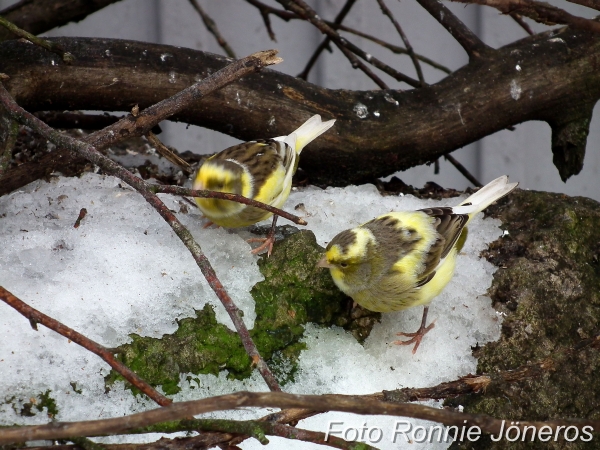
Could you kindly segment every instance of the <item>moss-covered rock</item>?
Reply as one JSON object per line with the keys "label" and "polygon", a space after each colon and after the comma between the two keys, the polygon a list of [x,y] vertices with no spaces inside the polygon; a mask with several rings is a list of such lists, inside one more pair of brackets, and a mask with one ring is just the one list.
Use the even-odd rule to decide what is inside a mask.
{"label": "moss-covered rock", "polygon": [[[490,291],[495,307],[505,315],[501,340],[488,344],[475,352],[479,359],[478,373],[493,373],[548,359],[548,369],[536,378],[528,378],[516,383],[502,385],[481,395],[472,395],[454,399],[450,403],[463,405],[466,412],[487,414],[507,420],[543,420],[557,418],[600,418],[600,351],[592,345],[580,350],[575,349],[582,340],[597,335],[600,331],[600,204],[590,199],[569,197],[559,194],[528,191],[517,191],[499,205],[491,208],[492,215],[501,219],[509,234],[495,242],[484,255],[501,268],[496,272]],[[538,447],[549,448],[600,448],[597,438],[589,442],[510,443],[505,440],[493,442],[487,437],[475,443],[464,443],[460,448],[513,449]]]}
{"label": "moss-covered rock", "polygon": [[[315,266],[325,250],[317,244],[313,233],[309,231],[299,231],[276,243],[270,258],[261,258],[258,263],[265,280],[256,284],[250,291],[256,303],[256,324],[250,333],[261,354],[272,368],[282,384],[292,379],[296,368],[295,363],[304,346],[300,341],[307,323],[342,326],[350,330],[358,340],[363,341],[381,315],[357,308],[351,309],[351,300],[335,287],[327,270],[321,269]],[[239,378],[249,377],[252,369],[250,359],[247,355],[237,334],[216,321],[212,307],[207,305],[192,318],[179,320],[177,332],[158,339],[131,335],[133,342],[117,348],[119,359],[144,379],[155,386],[160,385],[166,394],[176,394],[179,390],[178,385],[181,373],[216,374],[225,369],[230,377]],[[108,385],[121,377],[113,371],[106,379]]]}

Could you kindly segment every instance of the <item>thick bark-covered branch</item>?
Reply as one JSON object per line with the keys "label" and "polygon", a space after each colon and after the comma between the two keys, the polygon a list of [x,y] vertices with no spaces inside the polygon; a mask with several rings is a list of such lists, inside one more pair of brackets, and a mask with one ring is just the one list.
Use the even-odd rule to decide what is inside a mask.
{"label": "thick bark-covered branch", "polygon": [[[39,34],[67,24],[70,22],[77,22],[82,20],[89,15],[107,6],[121,0],[56,0],[49,2],[46,0],[23,0],[1,11],[0,12],[1,16],[23,29],[33,34]],[[15,38],[7,29],[0,29],[0,41]]]}
{"label": "thick bark-covered branch", "polygon": [[[470,63],[435,85],[406,92],[329,90],[277,72],[268,70],[247,77],[223,89],[177,115],[175,119],[218,130],[241,139],[285,135],[313,114],[338,119],[333,130],[314,142],[303,152],[300,164],[314,183],[342,185],[362,182],[430,161],[499,130],[529,120],[542,120],[557,124],[570,123],[573,112],[583,107],[587,112],[600,96],[600,36],[593,33],[563,29],[529,37],[502,48],[484,61]],[[226,58],[192,50],[128,41],[101,39],[57,39],[61,45],[78,58],[70,67],[60,62],[57,57],[29,44],[8,41],[0,45],[0,71],[12,77],[5,85],[21,105],[31,111],[74,109],[128,111],[137,103],[143,108],[171,95],[227,64]],[[213,148],[197,150],[219,151]]]}

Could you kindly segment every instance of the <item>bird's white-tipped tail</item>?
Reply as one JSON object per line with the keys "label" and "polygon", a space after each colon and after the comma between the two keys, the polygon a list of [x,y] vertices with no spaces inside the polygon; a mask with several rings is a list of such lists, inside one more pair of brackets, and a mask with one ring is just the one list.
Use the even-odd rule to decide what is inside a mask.
{"label": "bird's white-tipped tail", "polygon": [[299,154],[305,146],[332,127],[335,122],[335,119],[324,122],[321,121],[320,115],[314,115],[303,124],[299,128],[289,135],[280,140],[282,140],[296,150],[297,154]]}
{"label": "bird's white-tipped tail", "polygon": [[508,176],[504,175],[492,181],[462,202],[458,206],[453,208],[453,212],[460,214],[469,214],[471,219],[476,214],[480,212],[493,203],[509,193],[518,186],[518,182],[512,183],[508,183]]}

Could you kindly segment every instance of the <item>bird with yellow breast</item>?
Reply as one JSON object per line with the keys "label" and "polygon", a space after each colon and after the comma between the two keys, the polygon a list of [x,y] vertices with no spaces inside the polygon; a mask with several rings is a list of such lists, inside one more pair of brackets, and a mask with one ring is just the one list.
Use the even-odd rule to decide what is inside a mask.
{"label": "bird with yellow breast", "polygon": [[[270,139],[245,142],[226,149],[207,159],[198,171],[193,184],[193,189],[203,189],[241,195],[277,208],[281,208],[289,196],[292,185],[292,177],[297,170],[300,154],[304,147],[333,126],[335,120],[322,122],[320,115],[314,115],[291,134]],[[227,200],[211,198],[196,198],[196,203],[204,215],[214,224],[228,228],[235,228],[248,226],[269,218],[273,213],[258,208]],[[256,253],[266,249],[269,256],[275,239],[274,235],[277,216],[274,216],[271,228],[266,239],[253,239],[249,241],[263,241],[262,245],[251,252]]]}
{"label": "bird with yellow breast", "polygon": [[398,311],[414,306],[425,305],[420,328],[415,333],[397,333],[411,339],[394,342],[400,345],[414,344],[414,355],[424,335],[434,327],[434,323],[426,326],[429,303],[438,296],[453,276],[458,252],[466,237],[467,226],[474,216],[513,190],[519,183],[508,183],[508,177],[502,176],[489,183],[455,207],[435,207],[407,212],[391,212],[378,217],[358,227],[340,232],[330,241],[323,257],[317,265],[329,269],[336,286],[366,309],[378,312]]}

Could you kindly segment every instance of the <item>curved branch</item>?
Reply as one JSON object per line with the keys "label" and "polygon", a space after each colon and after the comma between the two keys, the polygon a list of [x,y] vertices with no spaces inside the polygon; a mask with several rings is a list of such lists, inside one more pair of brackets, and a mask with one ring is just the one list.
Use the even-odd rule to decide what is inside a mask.
{"label": "curved branch", "polygon": [[[50,2],[46,0],[23,0],[0,11],[0,15],[17,26],[35,35],[45,32],[57,27],[63,26],[71,22],[77,22],[82,20],[89,15],[107,6],[121,0],[57,0]],[[9,39],[13,39],[12,33],[4,29],[0,29],[0,42]]]}
{"label": "curved branch", "polygon": [[[495,51],[495,58],[476,61],[465,66],[436,84],[408,92],[329,90],[271,70],[248,76],[224,88],[177,114],[174,119],[218,130],[244,140],[260,137],[286,135],[314,113],[338,120],[332,130],[303,151],[300,165],[314,183],[338,185],[364,182],[434,160],[454,150],[507,127],[529,120],[555,121],[580,105],[594,103],[600,96],[600,74],[596,62],[600,57],[600,35],[567,29],[529,36]],[[228,62],[225,58],[192,50],[121,40],[66,38],[57,41],[78,58],[72,66],[51,63],[58,58],[31,45],[13,41],[0,44],[0,72],[6,72],[11,78],[5,84],[20,105],[32,111],[82,109],[92,110],[129,111],[135,103],[144,108],[194,83],[198,79],[221,68]],[[23,173],[24,184],[33,180]]]}
{"label": "curved branch", "polygon": [[350,62],[353,68],[359,68],[374,81],[377,85],[383,89],[387,89],[386,84],[363,63],[355,56],[357,55],[375,67],[381,70],[399,81],[402,81],[411,86],[419,86],[419,82],[394,69],[368,54],[358,47],[342,37],[324,21],[320,18],[312,8],[302,0],[276,0],[280,3],[287,9],[296,13],[298,16],[311,23],[320,31],[331,39]]}
{"label": "curved branch", "polygon": [[[206,399],[176,403],[166,407],[122,417],[100,420],[77,422],[56,422],[46,425],[23,426],[16,428],[5,428],[0,435],[0,444],[6,444],[34,440],[48,440],[63,439],[75,436],[91,436],[120,434],[136,428],[210,412],[249,407],[307,408],[317,411],[338,411],[359,414],[367,414],[412,417],[464,428],[478,427],[480,432],[498,434],[503,426],[502,420],[483,415],[464,413],[420,405],[401,403],[393,403],[363,396],[337,395],[298,395],[279,392],[258,393],[254,392],[239,392]],[[522,431],[527,427],[534,427],[538,429],[545,426],[555,429],[560,426],[590,427],[600,430],[600,419],[560,419],[545,421],[519,421],[514,424]]]}
{"label": "curved branch", "polygon": [[166,397],[154,389],[145,381],[134,372],[117,359],[114,356],[109,350],[78,332],[26,304],[0,285],[0,299],[13,308],[29,320],[33,328],[37,331],[37,322],[58,333],[102,358],[108,364],[134,386],[161,406],[166,406],[172,403],[172,400]]}
{"label": "curved branch", "polygon": [[564,24],[576,29],[600,33],[600,22],[594,20],[572,15],[566,11],[547,3],[534,0],[452,0],[464,3],[473,3],[493,7],[505,14],[511,14],[516,13],[520,15],[528,17],[540,23],[548,25]]}
{"label": "curved branch", "polygon": [[[278,382],[259,353],[243,321],[241,313],[219,280],[212,266],[191,234],[157,196],[149,188],[148,184],[100,153],[90,142],[99,145],[116,142],[124,136],[135,133],[144,134],[170,112],[180,111],[191,101],[209,93],[211,88],[223,86],[224,79],[230,79],[259,70],[267,65],[280,63],[280,59],[275,56],[277,52],[273,50],[256,53],[233,63],[224,68],[214,75],[198,82],[174,96],[148,108],[135,116],[128,116],[99,132],[88,136],[86,142],[74,139],[52,129],[35,117],[18,106],[0,83],[0,103],[10,117],[31,128],[57,146],[76,153],[102,168],[108,173],[118,177],[138,191],[156,210],[171,227],[177,236],[188,249],[209,284],[227,311],[233,323],[245,349],[270,389],[280,390]],[[238,71],[232,74],[230,70],[235,67]],[[179,101],[173,103],[173,98]]]}

